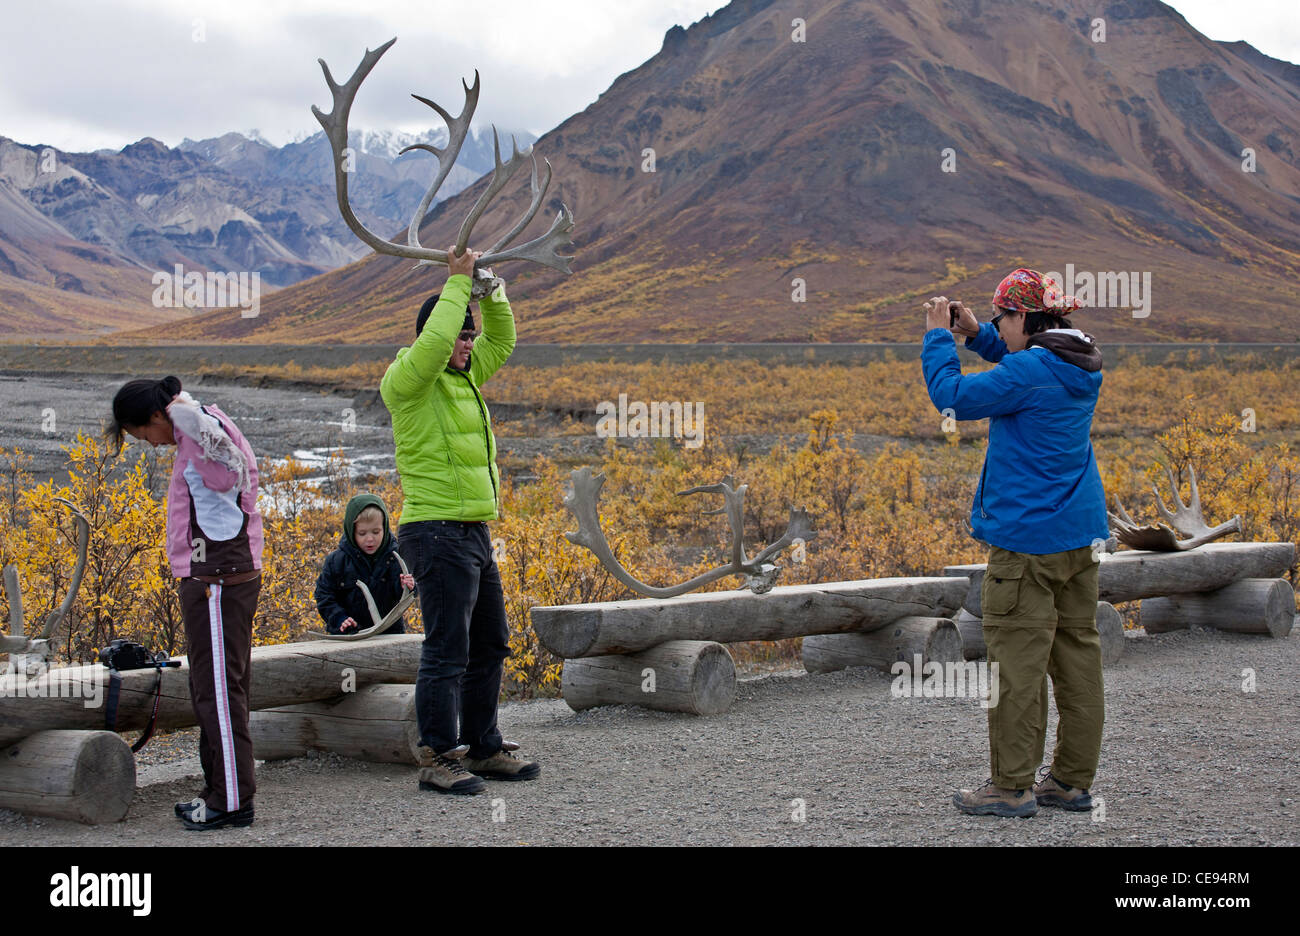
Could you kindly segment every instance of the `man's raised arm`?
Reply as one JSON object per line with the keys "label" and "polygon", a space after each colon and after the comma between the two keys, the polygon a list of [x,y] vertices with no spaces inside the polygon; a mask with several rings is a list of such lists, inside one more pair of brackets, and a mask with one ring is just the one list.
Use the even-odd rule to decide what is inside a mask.
{"label": "man's raised arm", "polygon": [[480,301],[479,306],[482,316],[482,334],[475,343],[470,362],[470,376],[475,385],[481,387],[502,366],[512,353],[516,343],[516,330],[511,308],[505,293],[503,282],[491,294]]}
{"label": "man's raised arm", "polygon": [[386,404],[396,404],[424,393],[448,365],[464,320],[471,293],[473,266],[480,252],[467,250],[457,257],[453,246],[448,255],[449,274],[440,296],[420,334],[407,353],[389,367],[380,383],[381,396]]}

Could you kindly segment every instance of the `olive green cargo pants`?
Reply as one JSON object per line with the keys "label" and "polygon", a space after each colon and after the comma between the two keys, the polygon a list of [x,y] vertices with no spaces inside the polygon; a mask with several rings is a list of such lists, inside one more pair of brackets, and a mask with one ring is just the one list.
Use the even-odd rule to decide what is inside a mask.
{"label": "olive green cargo pants", "polygon": [[1030,787],[1043,756],[1048,712],[1047,676],[1051,676],[1059,717],[1056,744],[1051,764],[1053,776],[1069,786],[1090,788],[1096,775],[1104,718],[1101,648],[1096,623],[1099,566],[1090,547],[1043,555],[1016,553],[992,545],[982,588],[983,629],[990,664],[997,663],[998,703],[988,709],[992,782],[1010,790]]}

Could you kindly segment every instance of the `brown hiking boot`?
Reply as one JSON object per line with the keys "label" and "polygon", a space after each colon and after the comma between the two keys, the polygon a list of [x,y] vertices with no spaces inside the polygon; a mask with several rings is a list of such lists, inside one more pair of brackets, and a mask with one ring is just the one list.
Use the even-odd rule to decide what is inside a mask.
{"label": "brown hiking boot", "polygon": [[420,746],[419,751],[419,790],[462,795],[470,795],[482,792],[486,787],[484,781],[468,772],[461,761],[466,749],[464,745],[439,755],[426,746]]}
{"label": "brown hiking boot", "polygon": [[1030,790],[1026,789],[1013,790],[996,786],[991,779],[978,790],[962,789],[953,796],[953,803],[959,810],[972,815],[989,815],[1003,817],[1020,817],[1025,818],[1035,815],[1038,810],[1038,803]]}
{"label": "brown hiking boot", "polygon": [[540,764],[523,761],[512,753],[503,749],[490,757],[482,759],[464,758],[464,767],[476,776],[498,780],[534,780],[540,773]]}
{"label": "brown hiking boot", "polygon": [[1088,789],[1073,787],[1064,784],[1053,776],[1048,768],[1043,769],[1047,771],[1044,778],[1034,784],[1032,791],[1038,804],[1047,807],[1057,807],[1072,811],[1091,811],[1093,803]]}

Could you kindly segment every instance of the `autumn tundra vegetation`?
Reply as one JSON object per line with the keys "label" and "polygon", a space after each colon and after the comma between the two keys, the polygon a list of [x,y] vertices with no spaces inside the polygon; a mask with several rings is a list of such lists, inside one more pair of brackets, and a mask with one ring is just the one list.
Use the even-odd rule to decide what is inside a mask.
{"label": "autumn tundra vegetation", "polygon": [[[489,401],[526,400],[540,406],[590,411],[600,399],[690,400],[708,403],[703,445],[695,449],[673,439],[606,440],[596,469],[606,474],[600,520],[618,559],[642,581],[661,584],[683,581],[720,563],[730,532],[706,495],[679,497],[675,492],[731,476],[747,486],[744,530],[750,555],[783,534],[791,505],[807,507],[820,534],[795,555],[785,554],[780,584],[939,574],[944,565],[983,561],[986,550],[963,529],[984,454],[983,423],[944,424],[925,396],[916,360],[888,360],[862,365],[812,367],[747,363],[588,363],[578,367],[507,367],[485,388]],[[1249,357],[1203,364],[1192,354],[1160,366],[1125,359],[1108,366],[1092,435],[1109,503],[1117,494],[1139,520],[1156,521],[1150,488],[1165,484],[1164,465],[1176,471],[1186,500],[1189,466],[1196,470],[1205,515],[1211,522],[1240,513],[1246,540],[1300,542],[1300,404],[1292,391],[1300,378],[1300,362],[1266,368]],[[181,615],[164,548],[163,498],[171,455],[133,444],[114,457],[98,438],[81,434],[67,443],[67,484],[31,477],[22,451],[0,449],[0,563],[19,567],[29,630],[36,631],[64,593],[73,568],[74,524],[60,497],[82,506],[91,527],[90,563],[74,609],[54,637],[59,661],[91,661],[112,638],[126,637],[175,655],[186,652]],[[595,431],[588,423],[573,421],[555,428],[551,453],[525,462],[505,456],[500,520],[491,527],[505,590],[513,653],[506,665],[505,694],[515,698],[557,694],[562,663],[540,647],[529,624],[529,607],[636,597],[562,535],[578,525],[562,503],[569,470],[580,463],[565,452],[564,438]],[[321,561],[337,543],[342,506],[360,489],[379,493],[398,518],[403,499],[396,475],[355,476],[340,450],[323,470],[261,453],[266,545],[264,579],[253,636],[256,644],[292,642],[321,627],[311,595]],[[797,641],[734,646],[739,664],[752,670],[797,662]],[[375,378],[359,365],[342,372],[281,371],[272,376],[362,388]],[[512,425],[494,427],[508,452]],[[705,590],[736,588],[735,578],[715,582]]]}

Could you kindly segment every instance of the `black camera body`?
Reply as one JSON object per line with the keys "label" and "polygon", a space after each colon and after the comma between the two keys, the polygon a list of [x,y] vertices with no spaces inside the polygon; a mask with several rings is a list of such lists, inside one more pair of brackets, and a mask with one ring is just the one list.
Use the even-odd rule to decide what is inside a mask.
{"label": "black camera body", "polygon": [[112,670],[122,671],[159,666],[166,663],[168,658],[165,652],[160,651],[156,654],[151,654],[143,645],[123,639],[114,639],[109,646],[102,649],[99,655],[99,661]]}

